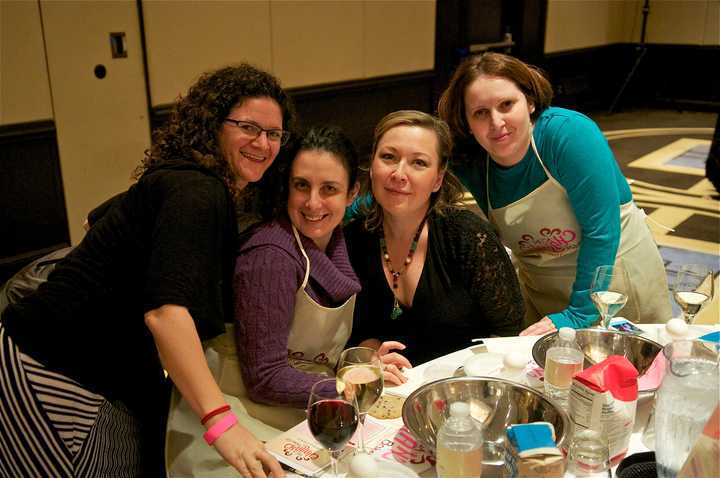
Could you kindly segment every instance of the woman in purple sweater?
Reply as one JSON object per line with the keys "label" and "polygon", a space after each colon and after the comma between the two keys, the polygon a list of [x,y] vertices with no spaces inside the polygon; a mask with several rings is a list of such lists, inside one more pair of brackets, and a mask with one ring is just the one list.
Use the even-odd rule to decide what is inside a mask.
{"label": "woman in purple sweater", "polygon": [[299,142],[297,152],[281,184],[279,206],[275,220],[255,228],[241,248],[236,262],[234,279],[236,348],[241,374],[221,385],[224,391],[238,397],[250,415],[275,428],[286,429],[302,420],[311,386],[331,371],[350,334],[355,297],[361,287],[350,265],[340,225],[347,205],[356,197],[357,156],[350,140],[335,128],[317,128],[309,131]]}

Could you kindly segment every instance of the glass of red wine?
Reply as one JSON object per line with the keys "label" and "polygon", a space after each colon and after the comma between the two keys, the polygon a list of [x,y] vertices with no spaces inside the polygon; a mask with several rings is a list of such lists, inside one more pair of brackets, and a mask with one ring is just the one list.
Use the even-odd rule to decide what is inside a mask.
{"label": "glass of red wine", "polygon": [[358,425],[358,413],[355,399],[337,391],[336,380],[332,378],[322,380],[314,384],[311,390],[307,410],[309,429],[314,438],[329,451],[331,463],[332,477],[337,477],[337,456],[343,449],[355,432]]}

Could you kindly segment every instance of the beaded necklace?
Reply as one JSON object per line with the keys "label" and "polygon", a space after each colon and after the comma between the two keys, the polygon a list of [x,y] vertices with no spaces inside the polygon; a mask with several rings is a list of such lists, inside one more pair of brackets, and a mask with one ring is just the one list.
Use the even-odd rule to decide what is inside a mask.
{"label": "beaded necklace", "polygon": [[399,302],[395,291],[398,289],[398,283],[400,276],[404,273],[411,262],[419,241],[422,230],[427,218],[427,215],[421,222],[414,236],[407,256],[404,261],[401,269],[396,272],[393,268],[391,259],[387,249],[384,231],[381,225],[380,229],[381,237],[379,239],[384,261],[387,265],[389,271],[392,277],[392,285],[394,300],[394,306],[390,317],[393,320],[397,319],[403,312]]}

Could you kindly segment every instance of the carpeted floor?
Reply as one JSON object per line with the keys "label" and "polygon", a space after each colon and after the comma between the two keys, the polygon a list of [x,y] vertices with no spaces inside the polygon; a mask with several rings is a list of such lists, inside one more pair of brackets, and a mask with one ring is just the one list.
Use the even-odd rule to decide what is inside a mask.
{"label": "carpeted floor", "polygon": [[[635,201],[648,215],[648,221],[666,265],[670,285],[682,264],[697,263],[707,264],[714,271],[717,290],[720,267],[720,205],[717,192],[705,177],[705,164],[717,115],[712,113],[640,110],[607,115],[603,114],[591,115],[604,132],[624,173],[629,180]],[[720,318],[718,310],[718,294],[696,319],[700,323],[717,323]],[[673,302],[676,316],[680,311]]]}

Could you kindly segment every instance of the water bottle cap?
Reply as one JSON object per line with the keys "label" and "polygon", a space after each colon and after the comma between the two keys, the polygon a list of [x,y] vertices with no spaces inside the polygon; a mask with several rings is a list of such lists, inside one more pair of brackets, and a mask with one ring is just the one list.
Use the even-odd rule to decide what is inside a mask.
{"label": "water bottle cap", "polygon": [[568,327],[562,327],[559,331],[559,335],[561,339],[566,340],[574,340],[576,336],[576,332],[575,329]]}
{"label": "water bottle cap", "polygon": [[450,409],[450,415],[456,417],[465,417],[469,416],[470,412],[470,408],[467,403],[458,401],[451,404]]}

